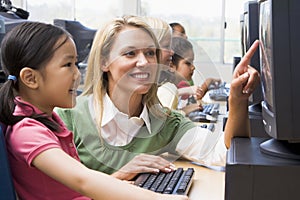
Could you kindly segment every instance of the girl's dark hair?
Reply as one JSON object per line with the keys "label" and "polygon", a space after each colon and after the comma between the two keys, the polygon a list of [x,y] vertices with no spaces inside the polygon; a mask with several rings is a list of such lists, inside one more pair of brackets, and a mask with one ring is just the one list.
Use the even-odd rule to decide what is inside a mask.
{"label": "girl's dark hair", "polygon": [[171,46],[172,51],[173,49],[174,55],[172,57],[172,63],[176,66],[178,66],[179,61],[186,58],[186,56],[189,51],[193,51],[193,47],[192,43],[188,40],[184,38],[180,37],[173,37],[172,39]]}
{"label": "girl's dark hair", "polygon": [[[44,114],[39,114],[35,113],[33,108],[18,101],[15,98],[19,91],[19,74],[23,67],[28,67],[37,70],[42,70],[47,62],[49,62],[57,48],[64,44],[70,36],[70,34],[61,28],[53,25],[39,22],[25,22],[13,28],[13,29],[5,35],[1,44],[1,65],[6,76],[11,75],[15,76],[18,80],[7,80],[2,85],[0,89],[0,122],[6,125],[13,125],[26,117],[32,118],[42,123],[53,131],[59,131],[59,127],[57,123],[49,119],[49,117]],[[28,116],[23,116],[12,115],[17,104],[21,106],[25,106],[32,110],[32,113]],[[65,37],[65,39],[60,44],[56,44],[60,38]]]}

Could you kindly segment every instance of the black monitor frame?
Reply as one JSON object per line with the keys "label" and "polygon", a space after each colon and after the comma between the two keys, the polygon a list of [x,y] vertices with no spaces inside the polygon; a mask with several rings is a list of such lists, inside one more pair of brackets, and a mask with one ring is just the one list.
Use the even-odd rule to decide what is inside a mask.
{"label": "black monitor frame", "polygon": [[[28,20],[22,19],[16,16],[12,13],[13,14],[2,12],[0,12],[0,44],[1,44],[4,37],[8,32],[16,26],[22,23],[27,22],[28,22]],[[0,84],[5,82],[6,81],[6,77],[1,65],[1,62],[0,65]]]}
{"label": "black monitor frame", "polygon": [[[255,40],[259,39],[259,11],[258,2],[256,1],[248,1],[244,3],[244,11],[242,15],[243,19],[240,20],[241,24],[242,25],[243,25],[241,33],[242,34],[242,55],[244,56]],[[261,115],[261,103],[263,99],[262,92],[260,84],[255,90],[251,96],[249,98],[249,110],[250,114],[254,114]],[[250,62],[250,65],[255,68],[259,73],[260,71],[260,58],[259,51],[256,51],[253,56]]]}
{"label": "black monitor frame", "polygon": [[74,20],[56,19],[54,19],[54,25],[60,26],[61,27],[68,31],[73,37],[77,49],[78,59],[78,63],[84,62],[87,58],[89,54],[92,44],[94,36],[97,30],[89,28],[85,26],[78,21]]}
{"label": "black monitor frame", "polygon": [[[300,121],[300,91],[299,93],[300,79],[299,77],[300,73],[299,61],[300,51],[300,39],[299,41],[300,29],[299,23],[300,15],[299,11],[300,5],[300,0],[286,0],[282,1],[272,0],[260,0],[259,3],[261,15],[260,18],[260,39],[262,44],[260,48],[261,62],[261,76],[264,99],[262,103],[262,113],[264,128],[267,134],[274,138],[260,145],[263,152],[281,157],[300,159],[300,133],[298,125]],[[268,11],[269,15],[263,14],[263,10]]]}

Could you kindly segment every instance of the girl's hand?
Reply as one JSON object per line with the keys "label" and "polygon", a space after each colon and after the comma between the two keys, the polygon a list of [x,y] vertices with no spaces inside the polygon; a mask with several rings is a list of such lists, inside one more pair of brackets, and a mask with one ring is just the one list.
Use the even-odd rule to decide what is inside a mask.
{"label": "girl's hand", "polygon": [[231,83],[230,91],[230,95],[232,99],[241,100],[247,100],[248,98],[252,93],[257,85],[259,84],[260,76],[257,70],[256,71],[253,67],[249,66],[250,61],[252,57],[259,45],[259,41],[255,41],[237,66],[236,67],[233,73],[233,79]]}

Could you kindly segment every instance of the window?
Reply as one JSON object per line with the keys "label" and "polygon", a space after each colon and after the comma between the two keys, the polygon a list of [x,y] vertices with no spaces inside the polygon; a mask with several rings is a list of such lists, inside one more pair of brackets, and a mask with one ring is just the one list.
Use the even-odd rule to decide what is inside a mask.
{"label": "window", "polygon": [[[242,11],[245,0],[188,0],[184,1],[180,0],[175,0],[171,1],[165,0],[112,0],[108,1],[104,0],[48,0],[16,0],[12,3],[25,8],[30,12],[29,19],[52,23],[55,18],[79,20],[82,24],[91,28],[99,28],[103,23],[116,16],[121,16],[129,10],[130,14],[146,15],[160,17],[168,22],[172,22],[176,21],[182,23],[185,27],[189,37],[197,46],[198,50],[202,52],[203,57],[201,59],[206,62],[217,63],[233,63],[233,56],[240,56],[241,54],[239,18]],[[226,20],[226,29],[224,29],[224,24]]]}
{"label": "window", "polygon": [[[239,17],[243,7],[243,2],[246,0],[209,0],[211,1],[203,0],[186,0],[188,1],[176,0],[171,1],[163,0],[141,0],[141,11],[140,15],[144,15],[160,17],[171,23],[175,21],[182,23],[185,27],[189,39],[195,42],[198,46],[207,55],[202,59],[216,63],[232,63],[233,57],[240,54],[240,28]],[[225,22],[226,20],[226,29],[224,30]],[[225,11],[225,15],[221,15],[224,13]],[[199,5],[201,6],[194,6]]]}
{"label": "window", "polygon": [[108,1],[102,0],[87,0],[89,1],[81,0],[27,0],[26,3],[27,9],[30,13],[29,20],[35,20],[49,23],[53,23],[53,19],[61,19],[78,20],[84,25],[91,28],[98,28],[102,24],[106,22],[111,18],[122,15],[123,11],[123,0],[112,0]]}

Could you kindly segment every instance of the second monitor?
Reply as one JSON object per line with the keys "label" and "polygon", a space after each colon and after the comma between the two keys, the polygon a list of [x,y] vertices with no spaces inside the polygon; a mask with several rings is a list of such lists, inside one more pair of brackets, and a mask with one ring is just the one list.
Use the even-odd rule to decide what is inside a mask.
{"label": "second monitor", "polygon": [[58,19],[54,19],[54,25],[60,26],[61,27],[68,31],[73,37],[77,49],[78,59],[78,63],[82,62],[87,58],[91,48],[94,36],[97,30],[89,28],[85,26],[78,21],[72,20]]}

